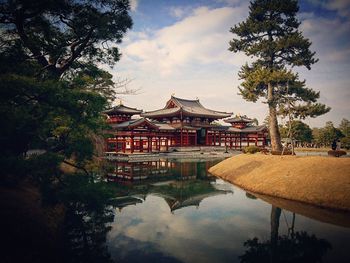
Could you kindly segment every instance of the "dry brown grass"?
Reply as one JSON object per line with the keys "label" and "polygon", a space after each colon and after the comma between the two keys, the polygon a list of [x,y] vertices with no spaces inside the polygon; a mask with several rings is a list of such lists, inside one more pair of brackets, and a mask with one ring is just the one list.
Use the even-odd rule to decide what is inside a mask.
{"label": "dry brown grass", "polygon": [[232,157],[216,165],[208,171],[214,175],[220,177],[252,192],[303,202],[323,207],[339,209],[350,211],[350,158],[336,158],[316,156],[275,156],[258,154],[252,155],[241,155]]}

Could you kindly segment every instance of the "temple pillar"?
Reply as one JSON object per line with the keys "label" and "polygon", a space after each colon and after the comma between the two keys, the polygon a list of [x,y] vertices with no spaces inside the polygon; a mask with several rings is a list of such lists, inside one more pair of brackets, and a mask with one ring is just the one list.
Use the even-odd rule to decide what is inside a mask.
{"label": "temple pillar", "polygon": [[134,136],[131,136],[130,139],[130,150],[132,154],[134,151]]}
{"label": "temple pillar", "polygon": [[194,145],[197,146],[197,130],[195,131],[194,140]]}
{"label": "temple pillar", "polygon": [[147,138],[147,152],[152,152],[153,148],[153,137],[149,136]]}
{"label": "temple pillar", "polygon": [[151,137],[147,136],[147,152],[150,152],[150,138]]}
{"label": "temple pillar", "polygon": [[183,131],[181,127],[180,134],[180,145],[182,148],[183,144]]}
{"label": "temple pillar", "polygon": [[140,136],[140,152],[143,152],[143,141]]}
{"label": "temple pillar", "polygon": [[126,138],[124,135],[122,138],[122,152],[125,153],[126,147]]}
{"label": "temple pillar", "polygon": [[190,143],[189,142],[189,132],[190,131],[186,130],[186,144],[188,147]]}

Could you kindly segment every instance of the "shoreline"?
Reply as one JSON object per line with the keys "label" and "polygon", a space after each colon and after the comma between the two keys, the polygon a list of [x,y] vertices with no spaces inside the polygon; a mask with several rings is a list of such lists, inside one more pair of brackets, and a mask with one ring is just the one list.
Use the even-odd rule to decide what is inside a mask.
{"label": "shoreline", "polygon": [[[177,158],[181,159],[185,158],[194,159],[209,159],[226,158],[238,155],[243,153],[239,150],[228,149],[228,152],[225,152],[225,147],[198,147],[196,148],[192,147],[189,149],[185,148],[179,150],[166,152],[138,153],[125,153],[105,152],[102,158],[107,160],[114,161],[145,161],[157,159],[162,158]],[[295,152],[300,156],[327,156],[328,148],[295,148]],[[344,150],[347,152],[347,156],[342,156],[345,157],[350,158],[348,150]]]}
{"label": "shoreline", "polygon": [[227,181],[234,184],[243,189],[253,193],[295,201],[313,205],[318,207],[335,209],[345,211],[350,211],[350,158],[338,158],[315,156],[276,156],[257,154],[252,155],[246,154],[241,154],[225,160],[214,166],[209,169],[210,173]]}
{"label": "shoreline", "polygon": [[145,161],[158,159],[162,158],[167,159],[171,159],[169,158],[175,159],[179,158],[180,159],[220,159],[232,157],[237,155],[241,153],[240,151],[228,151],[228,153],[221,151],[210,151],[206,152],[200,151],[182,151],[177,152],[159,153],[129,154],[125,154],[105,156],[104,159],[111,161],[136,161],[134,162],[141,161]]}

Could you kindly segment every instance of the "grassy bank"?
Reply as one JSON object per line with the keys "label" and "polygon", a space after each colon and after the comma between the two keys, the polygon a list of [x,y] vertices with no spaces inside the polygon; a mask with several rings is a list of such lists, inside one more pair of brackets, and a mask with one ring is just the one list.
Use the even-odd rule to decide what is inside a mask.
{"label": "grassy bank", "polygon": [[[325,152],[325,153],[331,150],[330,148],[308,148],[298,147],[294,149],[296,150],[294,151],[301,152]],[[346,151],[348,154],[349,152],[349,150],[344,149],[340,149]]]}
{"label": "grassy bank", "polygon": [[252,155],[242,155],[232,157],[212,167],[209,172],[216,176],[220,177],[249,191],[262,194],[298,201],[323,207],[350,211],[350,158],[336,158],[316,156],[274,156],[258,154]]}

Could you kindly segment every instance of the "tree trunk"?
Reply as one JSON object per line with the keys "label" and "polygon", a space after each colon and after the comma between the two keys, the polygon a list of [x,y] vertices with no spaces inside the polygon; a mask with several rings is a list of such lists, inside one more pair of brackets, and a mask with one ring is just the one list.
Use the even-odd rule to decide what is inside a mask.
{"label": "tree trunk", "polygon": [[282,151],[282,147],[279,129],[278,130],[278,125],[276,109],[276,105],[274,100],[273,87],[271,83],[269,83],[268,86],[268,100],[267,98],[269,109],[269,130],[271,142],[272,151]]}

